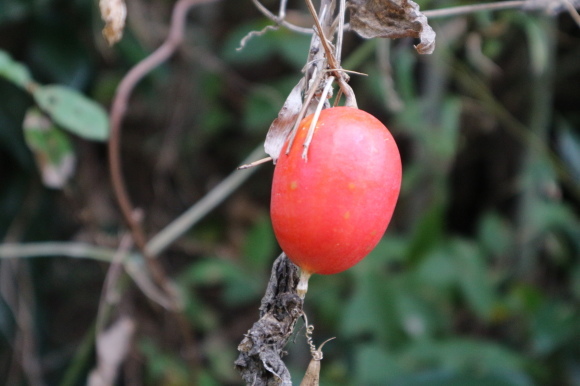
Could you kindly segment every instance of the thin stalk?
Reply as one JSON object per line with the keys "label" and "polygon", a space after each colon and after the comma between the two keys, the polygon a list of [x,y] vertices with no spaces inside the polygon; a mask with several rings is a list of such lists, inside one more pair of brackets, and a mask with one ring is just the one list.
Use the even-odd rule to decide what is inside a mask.
{"label": "thin stalk", "polygon": [[[158,255],[208,213],[218,205],[234,191],[255,172],[258,168],[249,168],[251,169],[237,170],[232,173],[215,187],[205,196],[156,235],[146,244],[146,250],[153,256]],[[241,163],[245,164],[249,163],[263,155],[264,151],[261,144]]]}
{"label": "thin stalk", "polygon": [[516,0],[512,1],[506,1],[482,4],[479,4],[453,7],[436,10],[432,10],[422,11],[423,15],[430,19],[462,15],[482,11],[489,11],[510,9],[514,9],[522,7],[527,2],[522,0]]}

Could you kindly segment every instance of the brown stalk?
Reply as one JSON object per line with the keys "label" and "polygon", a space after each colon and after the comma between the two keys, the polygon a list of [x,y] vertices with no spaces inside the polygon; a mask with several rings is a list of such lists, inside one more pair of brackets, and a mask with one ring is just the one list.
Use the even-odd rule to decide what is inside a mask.
{"label": "brown stalk", "polygon": [[[327,61],[333,75],[335,76],[340,87],[341,92],[345,94],[346,98],[346,106],[357,107],[356,100],[353,92],[346,82],[343,74],[340,70],[340,65],[330,47],[319,19],[317,13],[311,0],[306,0],[307,6],[314,20],[317,33],[325,52]],[[344,13],[345,11],[341,6],[340,12]],[[344,14],[342,14],[338,17],[344,19]],[[339,31],[341,34],[343,31]]]}
{"label": "brown stalk", "polygon": [[127,191],[121,165],[120,146],[121,129],[130,96],[137,83],[155,68],[168,59],[177,49],[183,40],[187,13],[193,6],[213,2],[217,0],[179,0],[173,10],[169,34],[161,46],[131,69],[122,80],[117,89],[112,105],[110,116],[110,123],[111,131],[108,145],[110,174],[114,193],[124,219],[129,228],[135,244],[145,257],[149,268],[153,277],[159,285],[171,293],[164,271],[147,250],[146,245],[147,238],[145,232],[133,206]]}
{"label": "brown stalk", "polygon": [[[169,33],[166,39],[160,47],[130,70],[122,80],[117,89],[112,105],[110,120],[111,132],[108,145],[110,173],[113,190],[124,219],[128,226],[135,244],[142,253],[155,282],[168,293],[173,301],[173,311],[177,311],[176,317],[179,328],[183,335],[186,344],[191,347],[192,336],[185,317],[180,311],[180,302],[173,289],[167,277],[163,268],[148,251],[146,245],[146,235],[141,223],[134,215],[135,211],[127,192],[121,166],[120,147],[120,141],[122,123],[126,112],[129,99],[134,88],[139,81],[154,69],[173,55],[184,39],[184,33],[187,13],[194,6],[217,1],[218,0],[179,0],[173,9]],[[192,369],[197,369],[199,365],[195,353],[191,357]]]}

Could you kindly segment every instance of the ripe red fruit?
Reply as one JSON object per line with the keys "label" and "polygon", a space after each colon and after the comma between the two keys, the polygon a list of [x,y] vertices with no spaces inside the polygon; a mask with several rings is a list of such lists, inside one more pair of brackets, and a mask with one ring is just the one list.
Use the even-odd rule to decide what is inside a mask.
{"label": "ripe red fruit", "polygon": [[381,122],[366,112],[351,107],[336,107],[321,111],[307,155],[307,160],[302,158],[303,147],[313,116],[308,116],[300,123],[290,152],[286,155],[287,143],[283,147],[274,172],[271,203],[271,216],[275,235],[281,247],[288,257],[306,273],[333,274],[346,270],[359,262],[376,246],[388,226],[399,194],[402,173],[399,151],[391,134]]}

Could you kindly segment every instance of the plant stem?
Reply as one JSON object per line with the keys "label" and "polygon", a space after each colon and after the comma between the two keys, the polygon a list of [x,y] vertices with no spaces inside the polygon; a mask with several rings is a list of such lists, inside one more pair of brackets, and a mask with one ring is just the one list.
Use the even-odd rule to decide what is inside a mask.
{"label": "plant stem", "polygon": [[[162,230],[149,241],[146,246],[147,251],[153,256],[157,255],[163,251],[172,243],[186,232],[194,224],[206,215],[210,211],[218,205],[234,191],[258,169],[256,167],[250,169],[236,170],[214,188],[210,192]],[[263,155],[264,152],[262,144],[253,150],[253,151],[241,164],[246,164]]]}
{"label": "plant stem", "polygon": [[520,0],[516,0],[512,1],[504,1],[491,3],[452,7],[435,10],[431,10],[423,11],[423,15],[430,19],[435,18],[455,16],[472,13],[474,12],[496,10],[512,9],[519,8],[526,3],[526,1]]}
{"label": "plant stem", "polygon": [[309,278],[311,277],[311,273],[301,269],[300,272],[300,276],[296,291],[300,298],[304,299],[306,294],[308,290],[308,286]]}
{"label": "plant stem", "polygon": [[69,242],[40,242],[38,243],[28,243],[24,244],[10,243],[0,244],[0,259],[5,258],[22,258],[44,256],[64,256],[72,258],[87,258],[105,262],[111,262],[116,250],[102,247],[97,247],[89,244]]}

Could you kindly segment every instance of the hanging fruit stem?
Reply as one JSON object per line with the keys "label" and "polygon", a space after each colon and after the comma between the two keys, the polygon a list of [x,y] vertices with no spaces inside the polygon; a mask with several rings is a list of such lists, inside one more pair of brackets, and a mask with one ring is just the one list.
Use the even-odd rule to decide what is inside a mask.
{"label": "hanging fruit stem", "polygon": [[301,299],[304,299],[306,294],[308,290],[308,283],[310,276],[311,278],[311,273],[301,269],[299,281],[297,287],[297,293]]}

